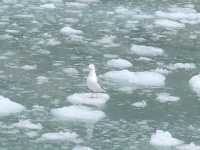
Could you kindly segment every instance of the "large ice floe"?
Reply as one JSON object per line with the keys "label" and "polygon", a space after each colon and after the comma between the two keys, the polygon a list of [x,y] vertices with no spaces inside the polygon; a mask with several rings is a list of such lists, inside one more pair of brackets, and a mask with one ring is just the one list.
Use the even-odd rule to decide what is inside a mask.
{"label": "large ice floe", "polygon": [[124,86],[131,85],[141,87],[139,86],[146,87],[157,87],[164,86],[165,84],[165,76],[159,73],[153,72],[147,72],[149,71],[141,72],[133,72],[126,70],[122,70],[120,71],[110,71],[102,75],[102,77],[106,80],[117,84],[124,85]]}
{"label": "large ice floe", "polygon": [[137,55],[142,56],[148,56],[150,57],[155,56],[159,56],[164,54],[164,50],[160,48],[156,47],[148,46],[140,45],[132,44],[131,48],[131,52]]}
{"label": "large ice floe", "polygon": [[132,63],[127,60],[119,58],[117,59],[112,59],[108,61],[107,62],[107,66],[109,67],[122,69],[132,67]]}
{"label": "large ice floe", "polygon": [[77,143],[81,142],[81,139],[80,139],[78,134],[74,132],[69,132],[70,131],[66,132],[51,132],[42,134],[40,138],[39,137],[38,141],[42,141],[57,142],[70,142]]}
{"label": "large ice floe", "polygon": [[160,146],[176,146],[184,143],[183,142],[183,141],[180,140],[175,138],[167,131],[157,130],[156,133],[155,133],[151,136],[150,143],[151,145]]}
{"label": "large ice floe", "polygon": [[99,110],[96,110],[92,108],[84,106],[78,105],[70,105],[72,106],[67,106],[65,107],[52,109],[51,112],[54,117],[59,120],[67,121],[80,122],[91,123],[95,123],[102,119],[106,116],[104,112]]}
{"label": "large ice floe", "polygon": [[189,84],[192,90],[199,96],[200,96],[200,74],[194,76],[189,80]]}
{"label": "large ice floe", "polygon": [[179,150],[200,150],[200,146],[193,144],[195,143],[191,143],[189,144],[185,144],[175,147]]}
{"label": "large ice floe", "polygon": [[7,116],[13,114],[23,112],[21,111],[25,110],[25,107],[22,105],[12,101],[9,99],[3,96],[0,96],[0,117]]}
{"label": "large ice floe", "polygon": [[85,105],[89,105],[93,106],[100,107],[104,106],[107,101],[109,100],[110,96],[108,94],[102,93],[76,93],[67,97],[67,101],[68,101],[73,104],[82,105],[80,104]]}
{"label": "large ice floe", "polygon": [[161,103],[171,102],[175,102],[180,100],[180,97],[172,96],[171,97],[170,93],[159,93],[158,95],[157,93],[157,98],[156,99]]}

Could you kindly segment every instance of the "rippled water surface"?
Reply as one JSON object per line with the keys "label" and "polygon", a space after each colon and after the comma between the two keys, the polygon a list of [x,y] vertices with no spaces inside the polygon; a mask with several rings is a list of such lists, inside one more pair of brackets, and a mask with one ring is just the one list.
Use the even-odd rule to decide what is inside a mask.
{"label": "rippled water surface", "polygon": [[[175,147],[157,146],[150,144],[151,136],[158,130],[169,131],[172,136],[183,141],[187,144],[193,142],[200,146],[200,102],[198,96],[189,85],[189,80],[200,71],[200,1],[194,0],[69,0],[0,0],[0,94],[26,107],[24,111],[14,114],[0,117],[0,150],[70,150],[79,145],[86,146],[96,150],[155,150],[178,149]],[[66,101],[67,96],[77,93],[89,92],[86,85],[86,78],[88,74],[88,66],[91,63],[95,64],[97,73],[100,78],[99,82],[106,90],[110,98],[103,108],[93,108],[105,113],[105,117],[92,125],[88,122],[84,123],[77,121],[61,121],[51,114],[52,109],[73,105]],[[103,75],[110,71],[117,71],[126,69],[132,72],[141,72],[145,75],[146,71],[155,72],[165,78],[164,85],[158,81],[159,86],[149,85],[152,80],[157,79],[155,75],[138,78],[136,84],[125,83],[123,79],[120,84],[114,84]],[[42,134],[56,132],[74,132],[79,136],[79,140],[48,140],[44,140]],[[130,48],[134,45],[150,46],[154,49],[159,47],[163,53],[155,56],[153,51],[146,54],[136,53]],[[109,65],[107,61],[118,58],[128,60],[132,65],[127,68]],[[26,127],[20,127],[15,124],[25,120],[37,125],[36,129],[31,127],[29,123]],[[127,74],[120,76],[129,82]],[[166,100],[159,100],[159,95],[163,96]],[[174,96],[170,103],[168,95]],[[90,131],[93,126],[93,134],[89,137]],[[142,101],[143,106],[134,103]],[[150,47],[144,49],[150,51]],[[140,85],[143,81],[145,85]]]}

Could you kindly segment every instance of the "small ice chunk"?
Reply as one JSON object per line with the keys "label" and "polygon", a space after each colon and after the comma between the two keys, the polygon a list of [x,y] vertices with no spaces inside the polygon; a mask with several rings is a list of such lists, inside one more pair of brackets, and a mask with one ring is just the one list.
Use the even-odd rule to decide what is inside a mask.
{"label": "small ice chunk", "polygon": [[60,142],[64,141],[68,142],[72,142],[76,143],[76,142],[80,141],[78,134],[74,132],[48,132],[50,133],[46,133],[42,134],[42,135],[39,140],[42,141],[51,141],[53,142],[62,141]]}
{"label": "small ice chunk", "polygon": [[61,43],[61,42],[57,40],[52,38],[53,39],[48,39],[47,44],[47,45],[52,46],[60,45]]}
{"label": "small ice chunk", "polygon": [[119,71],[110,71],[104,74],[103,75],[104,79],[115,83],[120,83],[126,85],[133,85],[145,87],[155,87],[164,86],[165,84],[165,76],[161,74],[158,73],[145,71],[146,72],[131,72],[127,70],[123,70]]}
{"label": "small ice chunk", "polygon": [[48,9],[55,9],[56,8],[54,4],[53,3],[50,3],[46,4],[40,5],[41,8]]}
{"label": "small ice chunk", "polygon": [[90,107],[83,106],[71,105],[73,106],[69,106],[60,108],[52,109],[51,111],[52,115],[56,117],[58,119],[66,121],[75,121],[84,122],[95,123],[100,120],[104,118],[106,116],[104,112],[90,108]]}
{"label": "small ice chunk", "polygon": [[89,3],[98,2],[100,0],[77,0],[78,2]]}
{"label": "small ice chunk", "polygon": [[113,59],[118,57],[118,55],[112,54],[104,54],[104,57],[107,58],[112,58]]}
{"label": "small ice chunk", "polygon": [[158,56],[163,55],[164,51],[163,49],[155,47],[150,46],[146,46],[140,45],[132,44],[131,48],[131,52],[132,52],[137,55],[142,56],[150,56],[148,57],[153,56]]}
{"label": "small ice chunk", "polygon": [[200,146],[196,145],[192,142],[193,143],[188,144],[184,144],[176,147],[177,149],[182,150],[200,150]]}
{"label": "small ice chunk", "polygon": [[127,60],[119,58],[117,59],[112,59],[107,62],[107,66],[111,67],[116,68],[122,69],[132,67],[132,63]]}
{"label": "small ice chunk", "polygon": [[180,100],[180,97],[172,96],[168,93],[159,93],[158,95],[157,93],[157,98],[156,99],[161,103],[171,102],[175,102]]}
{"label": "small ice chunk", "polygon": [[79,74],[79,71],[77,69],[73,68],[69,68],[71,67],[67,68],[64,68],[63,71],[65,73],[68,75],[75,75]]}
{"label": "small ice chunk", "polygon": [[155,25],[163,27],[170,30],[171,29],[180,29],[185,28],[185,24],[177,22],[178,21],[174,21],[167,19],[157,19],[156,21],[155,19],[155,23],[154,21]]}
{"label": "small ice chunk", "polygon": [[200,74],[194,76],[189,80],[189,84],[192,90],[199,96],[200,96]]}
{"label": "small ice chunk", "polygon": [[13,114],[23,112],[21,111],[25,110],[25,107],[22,105],[12,101],[9,99],[3,96],[0,96],[0,117],[7,116]]}
{"label": "small ice chunk", "polygon": [[167,75],[171,73],[172,72],[168,70],[163,68],[157,68],[153,70],[150,71],[156,72],[162,74]]}
{"label": "small ice chunk", "polygon": [[94,150],[92,148],[84,146],[77,146],[72,149],[73,150]]}
{"label": "small ice chunk", "polygon": [[142,61],[154,61],[150,58],[146,57],[140,57],[138,58],[137,59],[137,60]]}
{"label": "small ice chunk", "polygon": [[48,78],[44,76],[39,76],[35,79],[37,80],[37,84],[39,84],[40,85],[48,82]]}
{"label": "small ice chunk", "polygon": [[13,126],[19,128],[23,128],[37,130],[41,130],[43,128],[41,124],[39,123],[35,124],[33,123],[29,120],[21,120],[17,123],[14,123]]}
{"label": "small ice chunk", "polygon": [[157,130],[156,133],[155,133],[151,136],[150,143],[150,144],[158,146],[176,146],[184,143],[183,142],[183,141],[180,140],[173,137],[172,136],[169,132],[160,130]]}
{"label": "small ice chunk", "polygon": [[25,65],[21,67],[21,69],[26,70],[33,70],[37,69],[37,65]]}
{"label": "small ice chunk", "polygon": [[64,27],[60,30],[62,34],[67,35],[71,36],[69,35],[73,34],[71,35],[77,35],[82,34],[84,33],[80,30],[75,29],[69,26],[66,26]]}
{"label": "small ice chunk", "polygon": [[171,70],[182,69],[189,70],[197,68],[195,67],[197,66],[193,63],[177,63],[173,64],[170,64],[166,67]]}
{"label": "small ice chunk", "polygon": [[102,107],[109,99],[110,98],[109,95],[108,95],[104,93],[76,93],[67,97],[67,101],[68,101],[73,104],[79,104],[77,105],[81,104],[90,105],[100,107]]}
{"label": "small ice chunk", "polygon": [[146,101],[143,100],[143,101],[136,102],[131,105],[138,108],[143,108],[147,106]]}
{"label": "small ice chunk", "polygon": [[110,35],[105,35],[105,36],[98,40],[97,39],[97,43],[104,46],[105,47],[118,47],[119,45],[119,44],[114,42],[114,41],[116,38],[116,36]]}

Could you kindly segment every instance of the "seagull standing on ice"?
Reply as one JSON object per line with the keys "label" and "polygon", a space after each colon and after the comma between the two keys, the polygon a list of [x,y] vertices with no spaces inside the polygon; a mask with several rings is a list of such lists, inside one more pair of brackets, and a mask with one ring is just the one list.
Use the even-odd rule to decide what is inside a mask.
{"label": "seagull standing on ice", "polygon": [[90,90],[93,92],[98,93],[104,92],[106,91],[102,88],[101,87],[98,82],[98,79],[96,75],[95,69],[95,65],[94,64],[90,64],[89,67],[89,74],[87,78],[87,86],[89,89]]}

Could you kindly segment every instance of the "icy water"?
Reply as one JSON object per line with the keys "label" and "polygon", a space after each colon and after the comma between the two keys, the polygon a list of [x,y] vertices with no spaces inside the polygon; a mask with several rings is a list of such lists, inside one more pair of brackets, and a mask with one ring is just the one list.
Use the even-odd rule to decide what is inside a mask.
{"label": "icy water", "polygon": [[[0,95],[26,107],[22,112],[1,116],[1,109],[14,110],[7,105],[0,109],[0,150],[70,150],[79,145],[89,147],[95,150],[155,150],[178,149],[177,146],[163,146],[162,142],[167,140],[171,137],[157,137],[161,146],[156,146],[150,143],[151,137],[158,130],[169,131],[173,137],[182,141],[186,144],[194,142],[196,146],[200,144],[200,102],[197,93],[189,86],[189,80],[199,73],[200,51],[200,2],[196,0],[70,0],[0,0]],[[86,78],[88,74],[88,66],[91,63],[95,64],[100,83],[106,90],[110,98],[104,107],[94,109],[105,113],[105,117],[92,125],[88,122],[70,121],[60,121],[51,113],[53,109],[72,105],[65,98],[75,93],[89,92],[86,85]],[[110,71],[119,71],[123,69],[129,70],[128,74],[119,75],[116,80],[121,79],[120,84],[113,84],[113,80],[109,80],[103,75]],[[114,66],[116,62],[109,65],[108,60],[121,58],[127,60],[132,64],[128,67],[122,62]],[[130,72],[142,72],[144,76],[139,76],[136,82],[129,84]],[[72,116],[86,117],[74,110]],[[156,75],[148,76],[145,71],[157,72]],[[144,53],[138,45],[147,46]],[[160,47],[161,52],[149,51]],[[134,43],[139,51],[134,53]],[[93,134],[89,136],[92,126],[94,126]],[[62,137],[64,132],[73,134]],[[51,137],[45,133],[57,133]],[[80,147],[75,150],[86,150]],[[120,72],[112,72],[112,76]],[[73,136],[77,133],[78,138]],[[96,116],[95,112],[92,118]]]}

